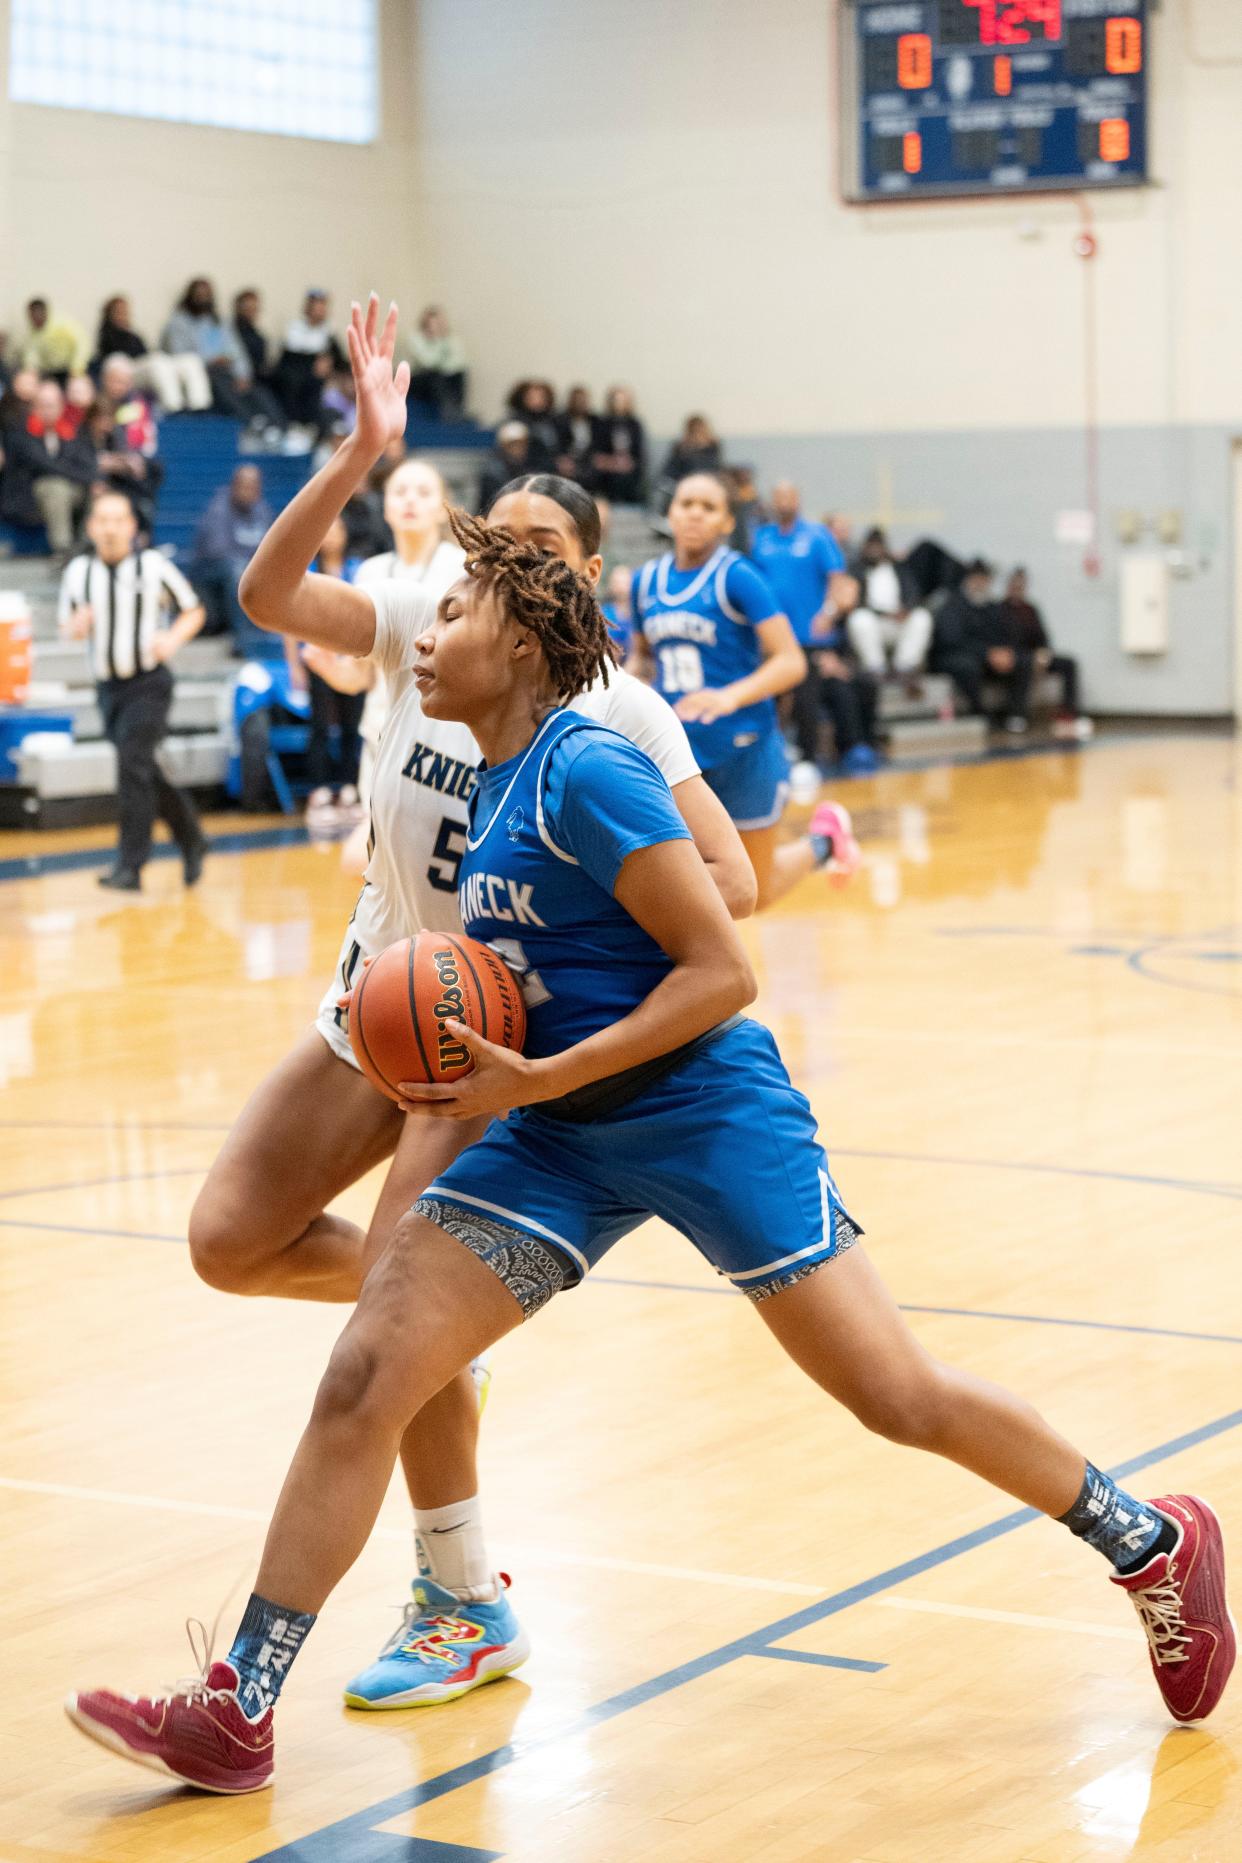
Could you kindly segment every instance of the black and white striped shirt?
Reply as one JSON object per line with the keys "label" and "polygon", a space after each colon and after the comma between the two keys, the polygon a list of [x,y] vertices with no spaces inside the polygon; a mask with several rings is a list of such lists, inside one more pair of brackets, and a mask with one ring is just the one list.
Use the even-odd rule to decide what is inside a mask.
{"label": "black and white striped shirt", "polygon": [[150,645],[163,625],[164,609],[171,603],[179,614],[198,606],[200,600],[182,572],[159,551],[148,547],[110,566],[92,552],[76,557],[65,567],[60,586],[58,616],[63,626],[73,609],[85,603],[91,606],[94,619],[90,649],[96,680],[127,679],[157,666]]}

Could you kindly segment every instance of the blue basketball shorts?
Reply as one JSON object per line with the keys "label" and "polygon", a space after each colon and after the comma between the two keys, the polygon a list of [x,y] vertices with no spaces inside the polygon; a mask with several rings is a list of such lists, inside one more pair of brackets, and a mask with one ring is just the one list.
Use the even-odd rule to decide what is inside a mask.
{"label": "blue basketball shorts", "polygon": [[788,793],[788,758],[782,738],[777,732],[767,731],[752,743],[734,751],[728,757],[703,769],[703,777],[722,802],[738,830],[759,829],[774,825],[783,815]]}
{"label": "blue basketball shorts", "polygon": [[432,1183],[412,1209],[461,1241],[501,1277],[529,1317],[557,1291],[579,1283],[619,1239],[654,1214],[683,1233],[720,1274],[757,1301],[779,1292],[851,1246],[862,1232],[843,1207],[807,1100],[793,1087],[769,1030],[744,1018],[701,1047],[621,1109],[586,1123],[573,1123],[526,1107],[497,1122]]}

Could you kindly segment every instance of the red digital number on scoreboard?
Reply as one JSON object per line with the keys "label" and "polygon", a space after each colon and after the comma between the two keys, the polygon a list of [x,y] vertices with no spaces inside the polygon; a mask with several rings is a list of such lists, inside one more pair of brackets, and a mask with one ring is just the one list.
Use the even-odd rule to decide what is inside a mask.
{"label": "red digital number on scoreboard", "polygon": [[1043,27],[1042,37],[1045,42],[1060,40],[1062,30],[1062,0],[962,0],[966,7],[979,10],[979,43],[986,45],[1013,45],[1032,43],[1031,27]]}
{"label": "red digital number on scoreboard", "polygon": [[1113,75],[1128,75],[1138,73],[1142,68],[1142,24],[1137,18],[1115,16],[1107,19],[1105,33],[1105,54],[1107,71]]}
{"label": "red digital number on scoreboard", "polygon": [[902,35],[898,40],[897,49],[899,87],[906,90],[918,90],[930,87],[933,75],[932,42],[928,34],[919,33]]}

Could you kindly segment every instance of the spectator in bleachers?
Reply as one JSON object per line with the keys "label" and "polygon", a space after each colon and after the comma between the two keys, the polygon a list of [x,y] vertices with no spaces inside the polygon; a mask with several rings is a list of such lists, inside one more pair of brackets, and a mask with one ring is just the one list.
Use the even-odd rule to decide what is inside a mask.
{"label": "spectator in bleachers", "polygon": [[511,392],[507,405],[510,413],[526,427],[529,449],[527,470],[535,472],[553,471],[559,447],[560,435],[553,384],[541,379],[527,379],[518,383]]}
{"label": "spectator in bleachers", "polygon": [[[121,494],[104,491],[92,503],[87,527],[92,549],[69,564],[61,580],[59,622],[66,636],[91,642],[91,657],[106,734],[117,752],[119,838],[115,866],[99,883],[120,891],[139,891],[157,815],[167,824],[182,853],[186,885],[192,886],[200,875],[207,844],[190,798],[167,779],[156,758],[167,728],[174,686],[168,666],[176,652],[200,630],[204,614],[190,585],[170,561],[155,549],[137,549],[137,522],[129,501]],[[174,606],[178,616],[171,626],[163,626],[163,610]]]}
{"label": "spectator in bleachers", "polygon": [[678,483],[689,475],[702,472],[719,475],[723,466],[723,447],[709,421],[703,415],[693,414],[686,418],[681,435],[669,450],[660,477],[660,504],[666,508]]}
{"label": "spectator in bleachers", "polygon": [[154,516],[155,497],[163,475],[158,456],[158,431],[152,404],[137,388],[134,365],[127,356],[117,354],[107,358],[101,370],[99,395],[88,417],[91,438],[98,451],[97,468],[100,481],[129,495],[138,513],[144,534],[149,535]]}
{"label": "spectator in bleachers", "polygon": [[241,608],[236,592],[240,576],[272,521],[272,512],[263,495],[262,477],[257,466],[243,463],[236,468],[228,486],[220,488],[212,497],[197,527],[187,572],[202,597],[208,633],[232,634],[235,655],[265,657],[274,637],[254,627]]}
{"label": "spectator in bleachers", "polygon": [[792,695],[792,719],[801,763],[812,767],[818,764],[821,720],[825,713],[832,718],[838,760],[850,766],[859,745],[869,745],[873,733],[876,707],[875,681],[855,666],[845,638],[842,595],[847,563],[839,544],[826,528],[802,516],[800,490],[786,479],[773,486],[771,497],[773,518],[756,529],[749,554],[770,585],[808,657],[807,675]]}
{"label": "spectator in bleachers", "polygon": [[1019,567],[1013,570],[1007,582],[1003,598],[997,611],[996,632],[998,645],[1032,657],[1035,674],[1050,673],[1060,678],[1062,685],[1062,702],[1054,717],[1053,729],[1058,736],[1081,737],[1091,735],[1090,721],[1082,718],[1079,709],[1079,673],[1077,659],[1055,652],[1040,611],[1029,599],[1029,577],[1025,568]]}
{"label": "spectator in bleachers", "polygon": [[85,336],[80,326],[70,317],[53,314],[46,298],[34,297],[26,305],[28,325],[19,356],[24,366],[35,369],[43,376],[51,379],[63,388],[71,376],[85,372],[89,353]]}
{"label": "spectator in bleachers", "polygon": [[860,585],[860,604],[849,614],[848,639],[863,668],[879,677],[886,672],[890,654],[894,672],[913,680],[923,668],[932,642],[933,617],[919,599],[918,592],[890,550],[884,531],[876,526],[867,533],[858,561],[850,569]]}
{"label": "spectator in bleachers", "polygon": [[96,338],[95,354],[89,368],[97,380],[105,359],[115,355],[126,356],[134,364],[136,385],[155,394],[165,412],[202,411],[212,406],[211,386],[203,360],[196,352],[174,355],[150,351],[143,337],[133,328],[128,297],[115,295],[104,303]]}
{"label": "spectator in bleachers", "polygon": [[36,370],[20,366],[11,375],[0,401],[0,444],[6,430],[24,426],[33,410],[34,402],[40,379]]}
{"label": "spectator in bleachers", "polygon": [[633,638],[633,619],[632,586],[634,571],[630,566],[619,564],[611,569],[606,580],[601,608],[612,641],[623,661],[627,657]]}
{"label": "spectator in bleachers", "polygon": [[222,321],[217,312],[213,287],[206,278],[191,279],[161,335],[161,349],[173,358],[196,353],[207,370],[214,410],[230,417],[253,420],[257,411],[251,394],[253,383],[249,359],[232,326]]}
{"label": "spectator in bleachers", "polygon": [[11,428],[5,443],[5,466],[0,488],[0,515],[12,523],[31,528],[44,524],[53,556],[65,556],[73,547],[78,521],[85,506],[89,488],[96,475],[95,453],[88,436],[79,431],[80,423],[69,415],[62,389],[51,379],[41,382],[34,395],[32,410],[24,424]]}
{"label": "spectator in bleachers", "polygon": [[[322,824],[339,819],[339,811],[351,815],[359,806],[358,784],[362,746],[360,730],[368,685],[358,677],[358,660],[305,644],[301,649],[301,663],[306,671],[310,704],[310,737],[307,750],[307,774],[312,787],[307,800],[307,813]],[[334,520],[322,544],[314,566],[315,572],[352,582],[361,563],[349,554],[348,533],[340,516]],[[334,769],[333,754],[334,730],[336,757]]]}
{"label": "spectator in bleachers", "polygon": [[596,488],[601,494],[616,503],[641,504],[646,496],[647,448],[645,427],[636,413],[632,391],[628,387],[614,386],[606,393],[603,412],[596,418],[592,460]]}
{"label": "spectator in bleachers", "polygon": [[989,674],[1004,681],[1011,707],[1023,701],[1022,684],[1029,686],[1030,668],[1029,655],[1019,667],[1018,655],[1000,647],[992,589],[992,568],[986,561],[978,557],[967,564],[959,588],[946,599],[936,614],[930,661],[931,671],[949,676],[971,715],[986,715],[984,681]]}
{"label": "spectator in bleachers", "polygon": [[556,472],[589,488],[594,481],[592,461],[597,420],[592,410],[590,392],[584,385],[576,385],[568,391],[564,406],[557,419],[558,430]]}
{"label": "spectator in bleachers", "polygon": [[460,421],[464,416],[467,381],[467,366],[464,348],[440,306],[425,307],[416,329],[411,333],[409,349],[411,373],[408,401],[433,418],[443,421]]}
{"label": "spectator in bleachers", "polygon": [[723,477],[729,492],[731,508],[734,518],[734,529],[728,541],[731,548],[743,555],[750,554],[752,538],[759,527],[768,521],[770,513],[759,492],[753,467],[749,465],[733,465],[723,469]]}
{"label": "spectator in bleachers", "polygon": [[249,361],[252,380],[265,381],[270,376],[271,362],[269,341],[259,326],[258,319],[261,312],[261,300],[259,292],[253,288],[246,288],[235,294],[232,307],[232,328]]}
{"label": "spectator in bleachers", "polygon": [[491,505],[500,489],[513,478],[542,469],[532,464],[532,452],[528,431],[522,420],[508,420],[497,429],[495,450],[485,459],[481,469],[477,501],[479,510],[485,512]]}
{"label": "spectator in bleachers", "polygon": [[324,289],[312,288],[305,295],[302,312],[290,322],[286,330],[282,352],[275,370],[274,383],[281,403],[290,423],[319,432],[323,427],[322,400],[325,387],[332,374],[348,367],[345,354],[329,324],[330,301]]}

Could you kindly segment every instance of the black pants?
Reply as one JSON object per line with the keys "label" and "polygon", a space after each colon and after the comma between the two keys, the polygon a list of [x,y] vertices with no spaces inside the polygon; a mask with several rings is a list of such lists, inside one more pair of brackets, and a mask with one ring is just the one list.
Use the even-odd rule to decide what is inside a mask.
{"label": "black pants", "polygon": [[466,390],[466,375],[464,371],[452,373],[429,369],[417,371],[412,375],[408,395],[409,403],[435,418],[442,420],[461,420],[464,411]]}
{"label": "black pants", "polygon": [[845,679],[821,673],[812,662],[808,675],[792,694],[793,723],[801,759],[812,762],[818,761],[821,719],[826,715],[832,723],[836,754],[839,760],[859,744],[868,744],[873,740],[878,698],[878,683],[866,674],[856,673]]}
{"label": "black pants", "polygon": [[1064,710],[1077,715],[1079,707],[1079,673],[1077,660],[1071,656],[1055,655],[1048,664],[1047,671],[1060,676],[1062,681]]}
{"label": "black pants", "polygon": [[193,850],[203,838],[197,815],[190,798],[166,778],[157,761],[158,748],[166,733],[173,691],[172,674],[163,666],[130,678],[99,682],[98,697],[107,737],[116,748],[118,765],[119,867],[139,872],[148,858],[155,819],[163,819],[184,853]]}
{"label": "black pants", "polygon": [[331,730],[334,725],[338,732],[339,785],[357,786],[361,753],[360,724],[366,697],[366,693],[346,694],[339,692],[316,674],[311,673],[309,679],[311,725],[307,757],[307,775],[313,789],[330,786],[332,779]]}

